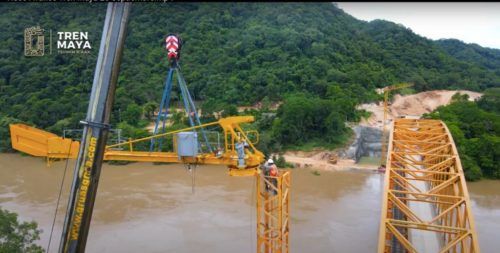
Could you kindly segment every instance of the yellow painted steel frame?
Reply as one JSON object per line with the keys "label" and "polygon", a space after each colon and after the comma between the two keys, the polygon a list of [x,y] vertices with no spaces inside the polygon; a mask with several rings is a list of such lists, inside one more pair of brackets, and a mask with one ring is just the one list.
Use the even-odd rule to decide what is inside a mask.
{"label": "yellow painted steel frame", "polygon": [[[185,163],[200,164],[208,164],[227,165],[230,169],[229,173],[233,176],[252,176],[256,174],[258,166],[264,161],[264,155],[254,147],[255,142],[251,142],[239,124],[254,122],[254,116],[236,116],[224,118],[214,122],[139,139],[131,140],[117,144],[107,146],[104,155],[104,160],[114,160],[148,162]],[[168,136],[172,136],[177,133],[214,125],[220,125],[223,130],[224,142],[224,152],[220,155],[213,153],[202,153],[195,157],[179,157],[176,152],[162,152],[134,151],[134,144],[140,142],[149,141],[153,138],[160,138]],[[79,146],[79,142],[61,138],[54,134],[22,124],[11,124],[10,126],[12,145],[14,149],[36,156],[47,157],[48,161],[51,159],[72,158],[76,158],[78,153]],[[235,143],[239,140],[248,142],[249,148],[245,150],[245,168],[238,168],[238,156],[235,147]],[[127,151],[115,150],[120,147],[124,147],[130,149]],[[255,135],[258,141],[258,133],[251,131],[251,133]]]}
{"label": "yellow painted steel frame", "polygon": [[[459,157],[453,140],[445,124],[437,120],[428,120],[396,119],[393,125],[389,140],[389,150],[385,175],[378,252],[417,252],[417,246],[411,241],[410,236],[418,230],[428,233],[434,233],[439,241],[439,252],[480,252],[473,216],[470,207],[470,202],[465,180]],[[430,203],[433,210],[431,219],[423,219],[418,212],[412,209],[412,203],[418,202]],[[424,192],[416,186],[418,181],[424,182],[428,189]]]}
{"label": "yellow painted steel frame", "polygon": [[[261,172],[257,177],[257,234],[257,253],[289,253],[289,231],[290,193],[290,171],[280,170],[278,176],[274,177],[269,176],[265,176]],[[270,189],[266,191],[266,183]]]}

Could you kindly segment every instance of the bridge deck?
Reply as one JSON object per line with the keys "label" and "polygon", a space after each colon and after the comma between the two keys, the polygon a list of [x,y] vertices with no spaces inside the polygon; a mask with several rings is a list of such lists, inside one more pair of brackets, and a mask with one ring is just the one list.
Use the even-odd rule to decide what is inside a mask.
{"label": "bridge deck", "polygon": [[445,124],[437,120],[396,119],[393,125],[389,142],[382,208],[378,252],[480,252],[472,214],[470,210],[470,201],[459,157],[452,138]]}

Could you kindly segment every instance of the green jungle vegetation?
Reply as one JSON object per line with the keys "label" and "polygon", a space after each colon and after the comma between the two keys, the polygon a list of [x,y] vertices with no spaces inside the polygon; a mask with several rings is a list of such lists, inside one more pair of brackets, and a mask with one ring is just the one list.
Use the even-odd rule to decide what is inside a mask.
{"label": "green jungle vegetation", "polygon": [[485,91],[484,95],[476,102],[468,101],[468,95],[455,94],[450,105],[438,107],[435,111],[423,117],[443,120],[446,124],[452,135],[460,156],[465,175],[468,180],[477,180],[483,177],[500,179],[500,88],[493,88]]}
{"label": "green jungle vegetation", "polygon": [[[149,134],[144,128],[151,121],[160,100],[168,67],[166,52],[162,46],[163,38],[168,33],[178,33],[184,41],[181,61],[182,71],[193,98],[203,109],[202,122],[214,121],[213,112],[223,111],[223,116],[238,115],[237,106],[247,106],[262,102],[263,110],[250,110],[244,113],[256,116],[256,122],[248,127],[261,131],[260,149],[265,152],[314,147],[336,148],[350,138],[351,131],[344,123],[357,121],[367,113],[354,109],[357,104],[380,100],[374,89],[401,82],[412,82],[414,92],[438,89],[462,89],[481,91],[500,86],[500,50],[481,47],[456,40],[429,40],[396,23],[380,20],[368,22],[355,19],[331,3],[171,3],[142,4],[135,3],[132,7],[120,74],[110,123],[115,128],[122,128],[125,137],[138,138]],[[0,151],[11,151],[8,123],[23,122],[59,134],[66,128],[82,128],[78,122],[85,118],[106,8],[106,4],[11,3],[0,6],[0,25],[3,29],[0,35]],[[80,31],[89,33],[92,49],[89,54],[61,54],[56,51],[57,31]],[[46,53],[43,57],[24,57],[23,30],[38,24],[45,29]],[[477,155],[465,152],[463,147],[461,153],[470,155],[464,159],[469,178],[475,178],[481,170],[483,176],[498,177],[498,165],[480,162]],[[174,115],[174,130],[187,125],[181,115]],[[179,107],[179,89],[174,85],[172,107]],[[483,135],[470,134],[458,126],[468,143]],[[268,108],[276,102],[284,102],[275,113]],[[488,109],[481,106],[463,102],[473,108]],[[498,116],[498,112],[489,108],[487,113]],[[52,31],[52,55],[48,42]],[[498,132],[491,132],[490,136],[498,138]],[[496,174],[489,171],[496,166]]]}
{"label": "green jungle vegetation", "polygon": [[0,207],[0,253],[40,253],[45,252],[43,248],[35,243],[36,240],[40,239],[40,233],[42,232],[38,227],[37,223],[33,221],[29,222],[21,222],[18,218],[18,214],[11,212]]}

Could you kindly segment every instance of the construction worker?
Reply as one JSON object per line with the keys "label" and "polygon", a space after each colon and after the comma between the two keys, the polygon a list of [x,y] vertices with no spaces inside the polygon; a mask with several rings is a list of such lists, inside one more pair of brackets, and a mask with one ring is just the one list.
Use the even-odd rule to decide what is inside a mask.
{"label": "construction worker", "polygon": [[274,187],[271,187],[266,181],[266,190],[274,195],[278,194],[277,193],[277,178],[274,178],[278,176],[278,169],[276,165],[274,163],[273,159],[269,158],[267,161],[263,166],[264,177],[265,176],[266,176],[268,181],[272,183]]}
{"label": "construction worker", "polygon": [[238,167],[240,168],[244,168],[246,167],[245,162],[245,143],[247,142],[242,141],[240,137],[239,139],[238,137],[237,142],[235,145],[235,148],[237,152],[238,158]]}

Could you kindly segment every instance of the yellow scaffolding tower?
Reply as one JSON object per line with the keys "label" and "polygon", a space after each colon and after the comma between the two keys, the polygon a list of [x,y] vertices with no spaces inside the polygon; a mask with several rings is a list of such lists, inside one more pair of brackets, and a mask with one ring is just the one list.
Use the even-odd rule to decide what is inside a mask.
{"label": "yellow scaffolding tower", "polygon": [[378,252],[480,252],[467,188],[459,157],[453,140],[449,131],[443,122],[436,120],[425,120],[395,119],[389,140],[389,150],[384,185]]}
{"label": "yellow scaffolding tower", "polygon": [[257,253],[289,253],[289,235],[290,185],[290,171],[280,170],[278,176],[274,177],[270,176],[265,176],[262,172],[257,175],[257,224]]}

